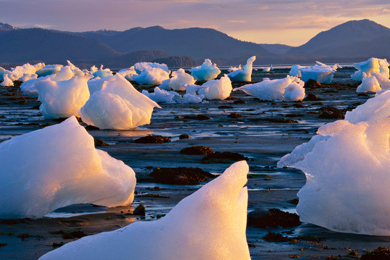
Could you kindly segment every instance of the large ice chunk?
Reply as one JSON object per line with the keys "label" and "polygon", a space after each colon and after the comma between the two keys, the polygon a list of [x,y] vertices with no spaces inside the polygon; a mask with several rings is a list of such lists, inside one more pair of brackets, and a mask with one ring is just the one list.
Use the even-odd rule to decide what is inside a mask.
{"label": "large ice chunk", "polygon": [[65,118],[73,115],[77,116],[79,115],[77,111],[86,103],[90,96],[87,81],[92,77],[88,75],[86,76],[74,77],[69,80],[61,81],[53,81],[50,77],[44,80],[35,83],[35,88],[39,95],[39,99],[42,103],[40,106],[40,111],[45,118]]}
{"label": "large ice chunk", "polygon": [[340,66],[337,64],[333,66],[329,66],[320,62],[317,61],[315,66],[305,67],[303,67],[299,69],[301,73],[301,79],[305,82],[309,80],[310,79],[318,81],[319,83],[323,83],[327,84],[331,83],[332,80],[336,71]]}
{"label": "large ice chunk", "polygon": [[248,197],[247,188],[243,186],[247,183],[248,164],[244,161],[233,164],[223,174],[177,204],[165,217],[155,221],[139,221],[118,230],[99,234],[82,238],[74,242],[69,243],[41,257],[40,260],[48,260],[53,259],[60,260],[64,259],[68,260],[79,259],[89,260],[108,259],[131,259],[144,260],[148,259],[171,260],[177,260],[181,259],[192,260],[204,259],[223,260],[232,259],[249,260],[250,256],[245,234],[247,203]]}
{"label": "large ice chunk", "polygon": [[214,79],[221,73],[220,69],[218,68],[216,64],[212,64],[211,60],[209,59],[205,59],[204,63],[201,66],[193,67],[190,69],[191,74],[194,78],[195,80],[202,81],[206,81]]}
{"label": "large ice chunk", "polygon": [[289,101],[302,101],[305,97],[304,81],[299,81],[297,82],[293,82],[286,87],[283,96],[284,100]]}
{"label": "large ice chunk", "polygon": [[90,98],[79,111],[80,116],[84,122],[102,129],[115,129],[120,130],[131,129],[141,125],[149,124],[154,107],[162,108],[158,104],[136,90],[129,81],[128,81],[119,74],[114,75],[114,76],[98,80],[99,82],[98,86],[90,93],[93,93]]}
{"label": "large ice chunk", "polygon": [[232,84],[228,76],[226,75],[225,75],[218,80],[211,80],[203,84],[201,88],[200,88],[198,92],[200,95],[204,95],[205,98],[209,100],[223,100],[229,97],[232,91]]}
{"label": "large ice chunk", "polygon": [[148,62],[139,62],[134,65],[134,68],[137,74],[140,74],[142,71],[151,69],[152,68],[158,68],[163,70],[169,74],[170,73],[169,69],[167,65],[163,63],[162,64],[158,63]]}
{"label": "large ice chunk", "polygon": [[[262,100],[272,101],[277,100],[284,100],[284,94],[288,86],[295,82],[298,85],[293,85],[286,94],[286,99],[290,100],[291,97],[298,98],[302,98],[302,93],[303,85],[297,77],[287,76],[286,78],[280,79],[271,80],[267,78],[261,82],[258,83],[245,85],[241,87],[234,89],[234,91],[241,90],[245,92],[246,94],[254,96],[259,99]],[[293,92],[295,93],[288,93]]]}
{"label": "large ice chunk", "polygon": [[150,67],[152,68],[145,69],[141,71],[138,75],[134,74],[132,77],[132,79],[141,85],[161,85],[163,81],[169,79],[169,73],[164,70],[160,68],[154,67]]}
{"label": "large ice chunk", "polygon": [[253,63],[256,59],[256,56],[251,56],[247,61],[246,65],[243,66],[243,69],[238,69],[231,72],[228,75],[232,82],[247,82],[251,81],[252,70],[253,68]]}
{"label": "large ice chunk", "polygon": [[152,100],[158,103],[166,103],[170,104],[174,103],[181,102],[181,97],[177,92],[173,91],[169,91],[163,90],[158,87],[155,87],[154,89],[154,93],[150,93],[146,90],[143,90],[142,93],[143,94],[150,98]]}
{"label": "large ice chunk", "polygon": [[126,69],[122,69],[116,73],[123,75],[122,76],[128,80],[133,81],[133,75],[137,75],[137,73],[134,68],[134,66],[129,67],[131,68]]}
{"label": "large ice chunk", "polygon": [[351,76],[352,79],[356,81],[362,81],[364,74],[362,73],[365,73],[367,77],[371,77],[373,73],[377,73],[388,79],[389,77],[389,64],[386,59],[382,59],[374,58],[373,57],[367,60],[368,61],[353,64],[353,66],[359,71],[357,71],[352,75]]}
{"label": "large ice chunk", "polygon": [[[367,77],[364,76],[362,80],[362,83],[357,87],[356,92],[359,93],[375,93],[381,90],[381,87],[378,81],[375,76]],[[365,73],[364,74],[365,76]]]}
{"label": "large ice chunk", "polygon": [[[390,149],[389,145],[390,125],[390,118],[386,117],[377,121],[365,122],[354,124],[345,120],[341,120],[321,127],[318,132],[318,136],[313,137],[308,144],[297,147],[291,154],[284,157],[279,161],[278,166],[290,166],[300,169],[306,174],[307,182],[298,193],[299,201],[297,208],[301,221],[315,224],[335,231],[352,233],[390,236],[390,204],[388,198],[389,194],[388,184],[390,180],[389,170],[390,166]],[[291,160],[291,156],[296,158]]]}
{"label": "large ice chunk", "polygon": [[14,85],[13,81],[9,78],[8,74],[5,74],[3,80],[3,81],[0,85],[6,87],[14,86]]}
{"label": "large ice chunk", "polygon": [[385,73],[371,73],[371,75],[375,77],[379,83],[381,88],[384,89],[389,89],[390,87],[390,81],[389,77],[386,77]]}
{"label": "large ice chunk", "polygon": [[134,171],[123,163],[109,156],[106,152],[95,149],[93,137],[89,135],[83,127],[79,125],[75,117],[71,117],[60,124],[48,127],[13,138],[0,144],[0,218],[19,218],[23,217],[38,218],[58,208],[79,203],[92,203],[109,207],[130,204],[133,200],[136,181]]}
{"label": "large ice chunk", "polygon": [[387,90],[379,94],[378,94],[373,98],[368,99],[364,104],[360,105],[353,110],[346,112],[345,119],[352,123],[357,123],[367,121],[373,121],[381,119],[386,117],[390,117],[390,91]]}
{"label": "large ice chunk", "polygon": [[55,65],[46,65],[37,71],[36,73],[39,77],[46,76],[50,75],[55,74],[60,71],[63,66],[64,65],[57,64],[53,64]]}
{"label": "large ice chunk", "polygon": [[169,90],[173,89],[174,90],[178,91],[182,91],[186,90],[185,86],[186,84],[190,84],[190,85],[195,83],[195,79],[190,75],[186,73],[184,69],[180,68],[179,70],[172,72],[172,78],[163,81],[161,87],[160,85],[160,89]]}

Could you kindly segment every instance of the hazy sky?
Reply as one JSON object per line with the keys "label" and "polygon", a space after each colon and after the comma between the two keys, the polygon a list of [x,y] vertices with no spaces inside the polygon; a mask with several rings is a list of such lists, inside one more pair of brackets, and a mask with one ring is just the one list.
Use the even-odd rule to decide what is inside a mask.
{"label": "hazy sky", "polygon": [[0,22],[8,23],[20,27],[39,27],[72,31],[86,31],[103,29],[118,30],[124,30],[135,27],[144,27],[159,25],[169,29],[195,27],[206,27],[216,29],[241,40],[263,43],[283,43],[296,46],[304,43],[321,31],[329,29],[334,26],[350,20],[370,19],[385,26],[390,27],[390,0],[252,0],[243,0],[239,1],[227,0],[0,0]]}

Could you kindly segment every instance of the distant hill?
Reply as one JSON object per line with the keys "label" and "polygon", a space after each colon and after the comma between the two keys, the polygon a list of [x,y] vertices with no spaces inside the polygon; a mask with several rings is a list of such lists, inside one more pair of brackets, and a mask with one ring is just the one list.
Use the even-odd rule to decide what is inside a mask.
{"label": "distant hill", "polygon": [[19,29],[17,30],[10,30],[0,34],[0,61],[5,63],[18,62],[22,63],[27,62],[43,61],[49,63],[63,63],[68,59],[75,63],[96,60],[104,58],[114,58],[121,54],[114,50],[99,40],[78,36],[71,33],[41,29]]}
{"label": "distant hill", "polygon": [[100,31],[96,32],[79,33],[83,36],[101,40],[112,48],[118,51],[127,53],[145,49],[156,50],[162,50],[173,56],[189,56],[197,59],[212,58],[234,58],[249,57],[255,55],[260,56],[271,56],[271,54],[260,45],[253,43],[241,41],[233,38],[223,33],[213,29],[199,28],[177,29],[169,30],[159,26],[144,28],[139,27],[124,31],[125,32],[107,34]]}
{"label": "distant hill", "polygon": [[297,56],[299,55],[303,55],[307,57],[338,57],[342,58],[353,57],[367,57],[369,56],[390,57],[390,43],[389,39],[390,35],[390,29],[367,19],[366,20],[354,21],[350,21],[337,26],[329,30],[319,33],[305,44],[301,46],[294,48],[287,52],[287,55]]}

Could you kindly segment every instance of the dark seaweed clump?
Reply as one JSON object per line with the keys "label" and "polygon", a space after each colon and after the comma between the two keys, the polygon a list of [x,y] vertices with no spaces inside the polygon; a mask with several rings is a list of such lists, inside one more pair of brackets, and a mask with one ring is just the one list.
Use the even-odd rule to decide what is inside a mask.
{"label": "dark seaweed clump", "polygon": [[233,152],[215,152],[217,153],[210,154],[201,159],[202,163],[229,163],[244,160],[248,160],[248,158],[241,154]]}
{"label": "dark seaweed clump", "polygon": [[160,135],[147,135],[147,136],[139,138],[134,141],[136,143],[164,143],[171,142],[171,141],[170,137],[164,137]]}
{"label": "dark seaweed clump", "polygon": [[297,214],[285,212],[275,208],[267,210],[259,209],[249,213],[248,216],[248,225],[253,226],[259,228],[279,228],[277,227],[285,228],[289,228],[299,226],[301,223]]}
{"label": "dark seaweed clump", "polygon": [[213,154],[214,152],[212,148],[203,146],[190,146],[192,147],[187,147],[182,149],[180,152],[180,153],[188,155],[206,155]]}
{"label": "dark seaweed clump", "polygon": [[177,167],[179,168],[158,168],[154,169],[150,175],[154,180],[155,182],[164,184],[185,185],[196,185],[200,183],[208,180],[214,176],[208,172],[207,172],[199,168]]}

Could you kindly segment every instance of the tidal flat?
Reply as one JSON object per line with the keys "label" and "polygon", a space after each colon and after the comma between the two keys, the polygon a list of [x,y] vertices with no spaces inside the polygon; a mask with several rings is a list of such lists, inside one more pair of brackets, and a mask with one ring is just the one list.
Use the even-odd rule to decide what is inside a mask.
{"label": "tidal flat", "polygon": [[[286,168],[277,168],[276,164],[281,157],[290,152],[298,145],[308,141],[322,125],[337,120],[334,110],[344,113],[365,102],[371,95],[356,95],[357,83],[350,80],[353,68],[345,68],[337,71],[332,84],[324,84],[320,87],[306,89],[306,94],[310,93],[319,98],[300,102],[268,102],[261,101],[240,91],[232,93],[226,101],[210,101],[199,104],[161,104],[162,109],[155,109],[152,117],[151,124],[129,131],[101,130],[87,126],[87,130],[92,136],[108,145],[98,147],[133,168],[137,177],[136,195],[132,205],[114,208],[107,208],[92,204],[72,206],[55,211],[40,219],[26,219],[0,220],[0,259],[37,259],[50,250],[83,236],[117,229],[137,221],[152,221],[164,216],[182,199],[200,188],[207,180],[198,184],[180,185],[156,183],[150,174],[154,169],[161,168],[196,167],[215,175],[221,174],[234,160],[206,161],[202,159],[206,156],[180,153],[182,149],[195,146],[203,146],[211,148],[215,152],[227,152],[238,153],[247,158],[250,169],[247,186],[249,193],[248,213],[255,210],[276,208],[294,214],[297,201],[297,193],[307,180],[302,171]],[[338,233],[310,224],[303,223],[294,228],[259,228],[248,226],[247,237],[252,259],[349,259],[364,254],[365,250],[373,250],[380,246],[387,246],[390,242],[390,237],[381,237]],[[19,135],[58,123],[60,121],[43,119],[39,111],[39,102],[35,99],[24,96],[17,85],[13,87],[0,87],[0,142]],[[273,79],[286,77],[289,69],[276,69],[271,72],[254,71],[252,75],[253,82],[259,82],[265,77]],[[150,143],[139,143],[134,140],[150,135],[159,135],[170,138],[170,142]],[[140,204],[144,204],[146,212],[145,216],[132,214]],[[134,86],[138,89],[152,90],[154,86]],[[233,82],[234,87],[242,86]],[[279,234],[271,238],[273,233]]]}

